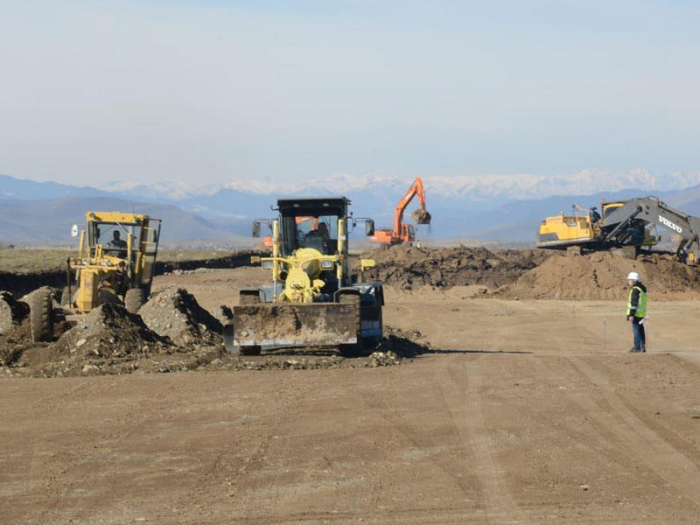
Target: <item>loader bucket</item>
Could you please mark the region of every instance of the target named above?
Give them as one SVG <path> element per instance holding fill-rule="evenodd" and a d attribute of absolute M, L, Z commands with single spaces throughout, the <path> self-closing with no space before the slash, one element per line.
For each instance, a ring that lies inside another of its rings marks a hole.
<path fill-rule="evenodd" d="M 412 218 L 416 224 L 430 224 L 431 220 L 431 216 L 429 212 L 419 209 L 414 211 L 411 215 Z"/>
<path fill-rule="evenodd" d="M 233 325 L 226 328 L 227 350 L 235 352 L 248 353 L 246 349 L 258 348 L 263 350 L 282 348 L 302 348 L 306 349 L 334 347 L 349 344 L 356 344 L 361 330 L 359 302 L 353 303 L 272 304 L 245 305 L 234 307 L 234 318 Z"/>

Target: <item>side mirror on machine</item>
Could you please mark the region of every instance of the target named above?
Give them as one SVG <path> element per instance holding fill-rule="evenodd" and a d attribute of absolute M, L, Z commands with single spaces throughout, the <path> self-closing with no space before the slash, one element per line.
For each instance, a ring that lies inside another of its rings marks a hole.
<path fill-rule="evenodd" d="M 261 237 L 260 236 L 261 230 L 261 225 L 259 221 L 254 221 L 252 224 L 252 237 L 257 238 Z"/>
<path fill-rule="evenodd" d="M 370 236 L 374 235 L 375 229 L 374 221 L 371 219 L 367 219 L 365 222 L 365 234 L 366 236 Z"/>
<path fill-rule="evenodd" d="M 73 237 L 77 237 L 79 233 L 79 227 L 77 224 L 73 224 L 71 230 L 71 236 Z"/>

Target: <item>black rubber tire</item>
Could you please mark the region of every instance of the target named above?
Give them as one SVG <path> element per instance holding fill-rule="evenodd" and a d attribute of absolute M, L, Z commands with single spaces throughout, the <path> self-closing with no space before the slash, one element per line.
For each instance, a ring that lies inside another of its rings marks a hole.
<path fill-rule="evenodd" d="M 71 293 L 76 289 L 73 287 L 70 288 L 66 285 L 63 289 L 61 296 L 60 305 L 63 307 L 70 307 L 71 305 Z"/>
<path fill-rule="evenodd" d="M 139 288 L 132 288 L 126 291 L 124 303 L 126 310 L 131 313 L 137 313 L 140 309 L 145 303 L 145 293 L 143 289 Z"/>
<path fill-rule="evenodd" d="M 38 292 L 32 297 L 30 307 L 30 329 L 33 342 L 45 342 L 53 339 L 53 331 L 54 317 L 52 297 L 48 290 L 43 290 Z"/>

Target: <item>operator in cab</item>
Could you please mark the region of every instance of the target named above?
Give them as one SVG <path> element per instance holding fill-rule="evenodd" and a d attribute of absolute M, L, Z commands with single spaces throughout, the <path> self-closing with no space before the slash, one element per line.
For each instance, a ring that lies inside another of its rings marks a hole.
<path fill-rule="evenodd" d="M 126 256 L 127 242 L 120 238 L 120 231 L 115 229 L 113 232 L 113 237 L 107 245 L 108 249 L 117 253 L 120 258 Z"/>
<path fill-rule="evenodd" d="M 305 235 L 306 247 L 316 247 L 322 254 L 329 254 L 331 249 L 331 240 L 327 224 L 321 221 L 316 228 Z"/>

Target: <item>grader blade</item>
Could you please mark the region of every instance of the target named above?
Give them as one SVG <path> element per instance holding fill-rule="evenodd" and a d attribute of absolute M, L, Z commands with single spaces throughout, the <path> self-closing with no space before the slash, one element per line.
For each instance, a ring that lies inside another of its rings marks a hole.
<path fill-rule="evenodd" d="M 326 348 L 339 345 L 356 344 L 361 330 L 359 303 L 314 303 L 312 304 L 268 304 L 246 305 L 234 307 L 234 315 L 233 328 L 229 327 L 229 346 L 243 353 L 250 353 L 246 349 L 259 349 L 266 350 L 280 348 Z"/>

